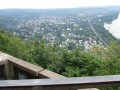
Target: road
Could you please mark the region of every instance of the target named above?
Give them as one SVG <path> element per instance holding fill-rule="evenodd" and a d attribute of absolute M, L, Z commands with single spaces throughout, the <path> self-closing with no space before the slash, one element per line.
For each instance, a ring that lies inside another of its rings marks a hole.
<path fill-rule="evenodd" d="M 100 40 L 105 46 L 109 46 L 108 45 L 100 36 L 96 31 L 92 25 L 90 21 L 90 19 L 87 19 L 92 31 L 94 32 L 94 33 Z"/>

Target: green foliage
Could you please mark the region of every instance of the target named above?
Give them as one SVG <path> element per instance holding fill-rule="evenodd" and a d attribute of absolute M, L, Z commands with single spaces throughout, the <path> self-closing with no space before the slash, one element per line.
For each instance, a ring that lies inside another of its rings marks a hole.
<path fill-rule="evenodd" d="M 21 39 L 6 32 L 0 31 L 0 51 L 2 51 L 10 54 L 14 56 L 25 60 L 31 63 L 36 64 L 43 67 L 44 68 L 46 68 L 58 73 L 64 75 L 68 77 L 73 77 L 88 76 L 101 75 L 105 75 L 120 74 L 120 57 L 119 55 L 120 51 L 120 47 L 119 43 L 115 42 L 112 42 L 107 48 L 101 47 L 96 47 L 91 50 L 92 51 L 85 52 L 85 51 L 81 49 L 76 47 L 76 49 L 70 50 L 69 50 L 66 48 L 61 48 L 56 45 L 47 45 L 45 41 L 43 40 L 38 40 L 26 42 L 26 43 L 21 40 Z"/>
<path fill-rule="evenodd" d="M 8 53 L 19 58 L 23 58 L 22 57 L 26 49 L 26 47 L 25 43 L 21 40 L 19 40 L 21 39 L 17 37 L 12 35 L 12 34 L 2 31 L 0 31 L 0 50 L 4 52 Z"/>
<path fill-rule="evenodd" d="M 67 76 L 73 76 L 71 77 L 75 76 L 74 77 L 78 76 L 76 77 L 81 76 L 93 76 L 95 71 L 97 70 L 95 69 L 99 69 L 100 65 L 98 58 L 95 57 L 89 53 L 87 53 L 78 49 L 71 51 L 70 54 L 70 58 L 67 60 L 65 60 L 66 65 L 65 70 L 66 71 L 62 73 Z"/>
<path fill-rule="evenodd" d="M 33 44 L 29 46 L 29 48 L 27 52 L 24 56 L 24 59 L 30 62 L 33 62 L 45 68 L 48 66 L 46 65 L 50 63 L 49 57 L 49 53 L 47 49 L 48 49 L 47 46 L 46 46 L 44 41 L 43 40 L 40 42 L 36 40 L 37 41 L 33 42 Z"/>
<path fill-rule="evenodd" d="M 96 71 L 98 72 L 94 72 L 97 74 L 95 75 L 107 75 L 120 74 L 120 55 L 119 57 L 120 50 L 120 46 L 117 42 L 113 42 L 108 46 L 109 47 L 105 49 L 101 47 L 102 48 L 98 48 L 97 46 L 97 50 L 95 47 L 93 50 L 93 52 L 90 52 L 96 55 L 100 58 L 101 58 L 102 64 L 101 62 L 100 68 L 102 68 Z"/>

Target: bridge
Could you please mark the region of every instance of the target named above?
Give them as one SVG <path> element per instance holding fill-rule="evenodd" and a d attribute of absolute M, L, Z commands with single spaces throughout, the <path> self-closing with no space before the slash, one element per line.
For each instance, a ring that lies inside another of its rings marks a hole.
<path fill-rule="evenodd" d="M 116 75 L 100 76 L 82 77 L 67 78 L 67 77 L 61 75 L 51 71 L 43 68 L 36 65 L 34 65 L 23 60 L 21 60 L 10 55 L 6 54 L 2 52 L 0 52 L 0 86 L 0 90 L 100 90 L 96 88 L 115 86 L 120 86 L 120 75 Z M 85 89 L 88 88 L 90 89 Z"/>

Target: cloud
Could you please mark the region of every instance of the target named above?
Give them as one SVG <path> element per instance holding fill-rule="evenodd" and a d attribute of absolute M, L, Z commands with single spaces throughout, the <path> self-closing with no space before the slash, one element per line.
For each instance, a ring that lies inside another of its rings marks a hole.
<path fill-rule="evenodd" d="M 67 8 L 76 7 L 91 6 L 97 6 L 112 5 L 120 5 L 120 0 L 0 0 L 0 8 Z"/>

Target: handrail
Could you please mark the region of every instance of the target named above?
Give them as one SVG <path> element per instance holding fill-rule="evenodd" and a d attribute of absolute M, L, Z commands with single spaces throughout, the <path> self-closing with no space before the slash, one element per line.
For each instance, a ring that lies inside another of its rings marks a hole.
<path fill-rule="evenodd" d="M 43 90 L 76 90 L 82 88 L 97 88 L 105 86 L 112 86 L 119 85 L 120 87 L 120 75 L 109 75 L 107 76 L 99 76 L 83 77 L 68 78 L 58 79 L 39 79 L 23 80 L 4 80 L 0 81 L 0 88 L 6 88 L 10 87 L 9 88 L 21 87 L 25 87 L 36 88 L 34 87 L 40 88 L 36 90 L 40 90 L 41 87 L 42 89 Z"/>
<path fill-rule="evenodd" d="M 31 75 L 35 76 L 39 78 L 67 78 L 65 76 L 58 74 L 49 70 L 45 69 L 41 67 L 30 63 L 25 61 L 12 56 L 2 52 L 0 52 L 0 65 L 4 65 L 5 66 L 4 70 L 5 68 L 5 74 L 7 75 L 5 75 L 7 79 L 13 79 L 14 75 L 14 68 L 13 67 L 19 68 L 20 69 L 30 74 Z"/>
<path fill-rule="evenodd" d="M 110 86 L 120 86 L 120 75 L 116 75 L 100 76 L 83 77 L 79 77 L 67 78 L 63 76 L 48 70 L 42 68 L 35 65 L 29 64 L 31 63 L 26 62 L 14 57 L 4 53 L 0 52 L 0 65 L 3 65 L 4 63 L 4 68 L 6 73 L 7 79 L 12 79 L 12 78 L 14 74 L 13 66 L 15 66 L 29 73 L 38 77 L 50 78 L 52 79 L 35 79 L 17 80 L 1 80 L 0 83 L 0 90 L 75 90 L 83 88 L 96 88 Z"/>

